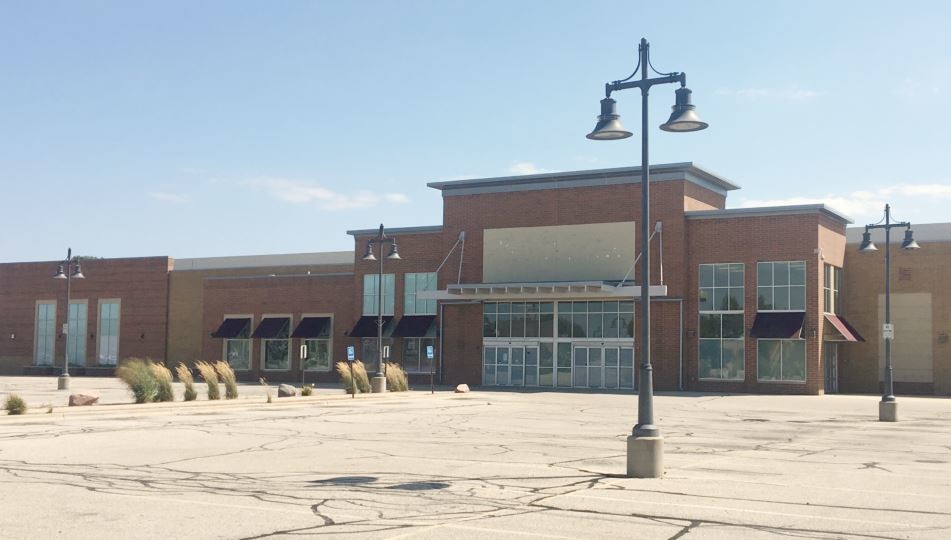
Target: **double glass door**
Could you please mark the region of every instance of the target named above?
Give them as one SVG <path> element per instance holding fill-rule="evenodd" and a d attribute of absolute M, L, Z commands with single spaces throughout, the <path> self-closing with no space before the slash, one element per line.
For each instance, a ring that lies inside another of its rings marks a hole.
<path fill-rule="evenodd" d="M 493 386 L 538 386 L 538 360 L 539 349 L 538 344 L 531 344 L 520 344 L 486 345 L 483 350 L 483 384 Z"/>
<path fill-rule="evenodd" d="M 614 346 L 598 344 L 594 345 L 580 345 L 574 345 L 572 363 L 572 386 L 578 388 L 603 388 L 610 389 L 634 387 L 633 356 L 633 347 Z"/>

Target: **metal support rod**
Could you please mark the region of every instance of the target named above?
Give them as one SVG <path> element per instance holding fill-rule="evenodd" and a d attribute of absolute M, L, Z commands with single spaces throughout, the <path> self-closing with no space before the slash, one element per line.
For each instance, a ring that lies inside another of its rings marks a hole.
<path fill-rule="evenodd" d="M 650 84 L 646 84 L 649 58 L 649 45 L 645 39 L 641 39 L 639 49 L 641 66 L 645 66 L 641 73 L 642 117 L 641 216 L 642 273 L 641 292 L 641 324 L 640 329 L 641 351 L 640 380 L 638 386 L 638 421 L 633 430 L 634 437 L 658 437 L 661 431 L 654 425 L 653 412 L 653 393 L 650 336 L 650 255 L 649 242 L 651 230 L 650 225 L 650 209 L 648 123 L 648 101 Z"/>
<path fill-rule="evenodd" d="M 891 324 L 890 303 L 890 223 L 890 205 L 886 204 L 885 211 L 885 235 L 886 239 L 885 246 L 885 324 Z M 885 339 L 885 365 L 884 384 L 882 402 L 892 402 L 896 401 L 893 388 L 893 368 L 891 358 L 891 339 Z"/>

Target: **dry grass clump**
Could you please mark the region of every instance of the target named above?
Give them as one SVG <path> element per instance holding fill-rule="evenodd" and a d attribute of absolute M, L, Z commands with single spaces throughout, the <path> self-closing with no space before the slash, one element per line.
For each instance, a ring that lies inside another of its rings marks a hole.
<path fill-rule="evenodd" d="M 8 415 L 21 415 L 27 413 L 27 404 L 18 394 L 10 394 L 5 401 L 4 408 L 7 412 Z"/>
<path fill-rule="evenodd" d="M 266 403 L 272 403 L 272 397 L 271 393 L 270 388 L 267 381 L 263 376 L 259 380 L 260 384 L 265 387 L 266 395 Z"/>
<path fill-rule="evenodd" d="M 208 390 L 207 391 L 209 400 L 220 400 L 220 390 L 218 384 L 218 375 L 213 364 L 203 361 L 197 361 L 196 366 L 200 375 L 207 385 Z"/>
<path fill-rule="evenodd" d="M 347 393 L 369 393 L 371 390 L 369 379 L 364 364 L 360 361 L 356 361 L 352 363 L 352 377 L 351 374 L 351 368 L 348 362 L 336 362 L 335 368 L 339 375 L 344 388 Z M 357 386 L 354 391 L 354 384 Z"/>
<path fill-rule="evenodd" d="M 179 363 L 176 367 L 176 371 L 179 381 L 183 383 L 185 387 L 184 396 L 185 401 L 197 400 L 197 393 L 194 387 L 194 379 L 191 370 L 183 363 Z"/>
<path fill-rule="evenodd" d="M 311 396 L 313 393 L 314 388 L 313 385 L 304 385 L 301 389 L 301 396 Z"/>
<path fill-rule="evenodd" d="M 229 400 L 234 399 L 238 397 L 238 389 L 235 374 L 233 368 L 226 362 L 220 360 L 214 364 L 219 377 L 225 386 L 225 398 Z"/>
<path fill-rule="evenodd" d="M 160 402 L 167 402 L 174 401 L 174 395 L 172 387 L 172 376 L 171 372 L 164 364 L 156 363 L 148 363 L 149 367 L 156 382 L 156 394 L 154 400 Z"/>
<path fill-rule="evenodd" d="M 385 363 L 385 375 L 387 383 L 387 390 L 395 392 L 404 392 L 409 390 L 407 375 L 399 363 Z"/>
<path fill-rule="evenodd" d="M 148 403 L 154 401 L 158 393 L 158 389 L 159 383 L 156 378 L 151 367 L 151 361 L 137 358 L 130 358 L 124 362 L 116 369 L 115 376 L 125 383 L 133 394 L 136 403 Z"/>

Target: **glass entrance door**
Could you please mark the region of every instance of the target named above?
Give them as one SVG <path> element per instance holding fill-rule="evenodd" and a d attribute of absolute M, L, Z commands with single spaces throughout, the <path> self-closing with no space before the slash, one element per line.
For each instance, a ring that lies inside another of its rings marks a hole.
<path fill-rule="evenodd" d="M 572 386 L 578 388 L 634 388 L 633 367 L 633 349 L 629 347 L 605 345 L 576 345 L 573 352 L 572 367 Z"/>
<path fill-rule="evenodd" d="M 493 345 L 485 345 L 483 351 L 483 384 L 489 386 L 538 386 L 538 368 L 539 348 L 537 344 L 495 344 Z"/>

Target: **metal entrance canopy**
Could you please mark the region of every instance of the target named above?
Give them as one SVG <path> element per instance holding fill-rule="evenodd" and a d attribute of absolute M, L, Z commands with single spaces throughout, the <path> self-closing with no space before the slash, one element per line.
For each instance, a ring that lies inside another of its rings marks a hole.
<path fill-rule="evenodd" d="M 434 300 L 513 300 L 627 298 L 640 298 L 641 289 L 639 285 L 618 286 L 614 283 L 603 281 L 577 281 L 571 282 L 497 283 L 461 284 L 449 284 L 445 290 L 417 292 L 417 299 Z M 667 295 L 667 285 L 651 285 L 649 293 L 650 297 L 662 297 Z"/>

